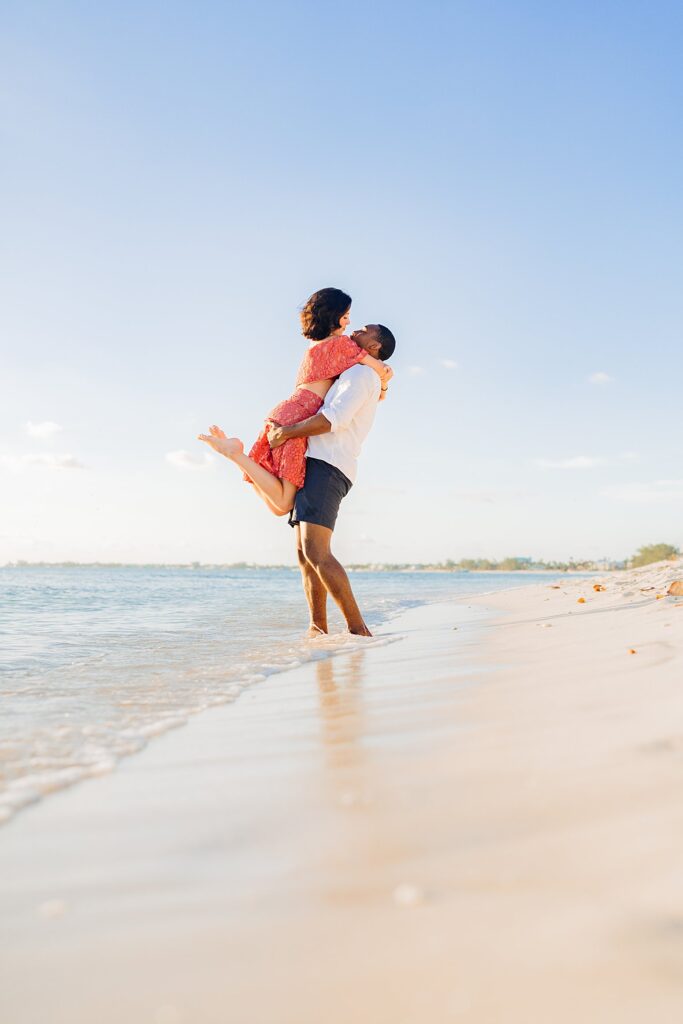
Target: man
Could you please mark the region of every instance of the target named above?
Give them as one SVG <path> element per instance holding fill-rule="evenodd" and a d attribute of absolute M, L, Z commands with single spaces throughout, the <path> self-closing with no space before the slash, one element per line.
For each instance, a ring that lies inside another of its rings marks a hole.
<path fill-rule="evenodd" d="M 355 480 L 361 447 L 373 423 L 381 388 L 380 379 L 371 367 L 358 364 L 343 373 L 328 392 L 323 406 L 315 416 L 290 426 L 273 425 L 267 436 L 272 449 L 292 438 L 309 437 L 306 475 L 303 487 L 297 493 L 289 521 L 296 533 L 297 553 L 311 620 L 309 635 L 314 636 L 327 633 L 327 593 L 331 595 L 344 615 L 350 633 L 371 636 L 354 596 L 346 571 L 331 552 L 331 540 L 340 504 Z M 368 325 L 350 336 L 372 356 L 385 361 L 393 354 L 395 347 L 394 335 L 383 325 Z"/>

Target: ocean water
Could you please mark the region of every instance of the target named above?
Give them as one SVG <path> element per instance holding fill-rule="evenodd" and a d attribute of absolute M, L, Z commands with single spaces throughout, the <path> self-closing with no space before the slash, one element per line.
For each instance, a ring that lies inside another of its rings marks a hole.
<path fill-rule="evenodd" d="M 203 709 L 235 700 L 244 689 L 269 675 L 313 659 L 333 656 L 359 642 L 342 632 L 342 621 L 335 609 L 329 626 L 337 634 L 324 642 L 303 640 L 307 616 L 298 570 L 119 567 L 113 568 L 77 567 L 0 567 L 0 695 L 3 711 L 0 721 L 0 822 L 7 821 L 18 809 L 80 779 L 110 771 L 119 759 L 140 750 L 154 736 L 179 725 Z M 379 627 L 407 607 L 536 582 L 546 576 L 389 572 L 353 572 L 352 583 L 370 627 Z"/>

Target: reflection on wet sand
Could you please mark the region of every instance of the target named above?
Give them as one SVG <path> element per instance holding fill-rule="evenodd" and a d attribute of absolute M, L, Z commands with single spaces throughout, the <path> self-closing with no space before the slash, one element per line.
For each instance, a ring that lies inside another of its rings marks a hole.
<path fill-rule="evenodd" d="M 358 766 L 362 757 L 361 744 L 365 721 L 363 694 L 365 651 L 360 650 L 352 653 L 346 658 L 320 660 L 316 665 L 322 735 L 328 767 L 335 768 Z"/>
<path fill-rule="evenodd" d="M 326 903 L 353 905 L 360 899 L 377 898 L 382 902 L 400 890 L 420 891 L 396 874 L 396 864 L 410 855 L 411 840 L 401 821 L 391 810 L 391 774 L 388 770 L 386 750 L 369 742 L 372 730 L 364 686 L 367 652 L 360 650 L 346 657 L 321 661 L 316 666 L 324 763 L 322 786 L 336 811 L 328 838 L 324 868 L 320 875 L 320 895 Z"/>

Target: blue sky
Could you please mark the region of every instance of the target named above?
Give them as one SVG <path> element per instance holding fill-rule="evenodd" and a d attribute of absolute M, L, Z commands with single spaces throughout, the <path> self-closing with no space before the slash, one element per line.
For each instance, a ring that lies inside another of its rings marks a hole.
<path fill-rule="evenodd" d="M 359 478 L 339 520 L 337 550 L 346 559 L 395 561 L 524 554 L 540 557 L 623 556 L 651 540 L 683 543 L 683 474 L 677 406 L 683 361 L 680 239 L 683 231 L 680 47 L 683 15 L 678 4 L 314 3 L 28 3 L 4 3 L 0 18 L 1 210 L 0 340 L 3 386 L 0 407 L 0 562 L 10 559 L 292 561 L 292 531 L 261 508 L 232 466 L 217 458 L 205 463 L 195 435 L 215 421 L 250 444 L 266 411 L 290 391 L 302 349 L 296 310 L 311 291 L 329 284 L 353 295 L 352 323 L 385 322 L 397 335 L 394 385 L 364 451 Z"/>

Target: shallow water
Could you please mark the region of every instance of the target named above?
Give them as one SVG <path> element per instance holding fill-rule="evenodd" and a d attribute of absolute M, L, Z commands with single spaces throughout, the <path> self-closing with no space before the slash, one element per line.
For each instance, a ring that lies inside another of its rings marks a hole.
<path fill-rule="evenodd" d="M 337 634 L 329 640 L 309 642 L 301 638 L 307 619 L 298 571 L 285 569 L 95 568 L 21 568 L 0 568 L 0 695 L 4 709 L 0 721 L 0 823 L 30 802 L 85 777 L 109 771 L 121 757 L 141 749 L 152 736 L 184 723 L 188 717 L 210 706 L 234 701 L 242 690 L 275 672 L 350 649 L 360 641 L 341 632 L 342 624 L 335 610 L 330 626 Z M 537 582 L 546 575 L 360 572 L 352 574 L 352 584 L 371 627 L 381 626 L 406 607 Z"/>

